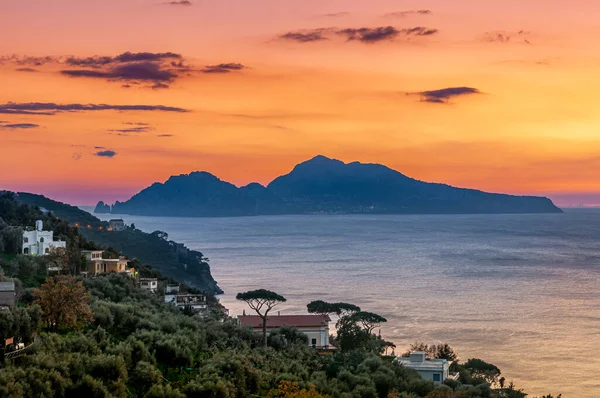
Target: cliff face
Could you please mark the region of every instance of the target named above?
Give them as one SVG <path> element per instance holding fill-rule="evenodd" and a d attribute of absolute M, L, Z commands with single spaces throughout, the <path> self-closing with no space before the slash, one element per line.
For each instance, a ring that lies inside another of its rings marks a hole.
<path fill-rule="evenodd" d="M 239 188 L 206 172 L 195 172 L 188 175 L 173 176 L 164 183 L 156 183 L 140 192 L 124 203 L 118 202 L 112 207 L 112 213 L 157 216 L 194 216 L 198 217 L 325 213 L 413 214 L 493 213 L 561 213 L 559 209 L 547 198 L 488 193 L 477 190 L 458 188 L 447 185 L 418 181 L 380 164 L 345 163 L 322 156 L 318 156 L 310 160 L 299 164 L 288 174 L 278 177 L 266 187 L 255 183 Z"/>

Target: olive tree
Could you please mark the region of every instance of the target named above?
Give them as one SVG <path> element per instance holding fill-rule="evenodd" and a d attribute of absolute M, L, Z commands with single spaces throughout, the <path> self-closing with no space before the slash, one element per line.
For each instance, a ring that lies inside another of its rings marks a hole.
<path fill-rule="evenodd" d="M 249 291 L 237 294 L 236 299 L 247 303 L 249 307 L 255 311 L 262 320 L 262 328 L 264 345 L 267 346 L 267 314 L 277 305 L 286 301 L 286 298 L 274 292 L 263 289 L 259 289 L 257 290 Z"/>

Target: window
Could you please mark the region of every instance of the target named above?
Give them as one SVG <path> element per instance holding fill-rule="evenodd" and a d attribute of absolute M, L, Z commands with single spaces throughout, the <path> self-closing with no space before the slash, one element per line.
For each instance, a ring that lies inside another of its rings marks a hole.
<path fill-rule="evenodd" d="M 49 252 L 49 248 L 46 248 L 45 251 L 46 254 L 50 253 Z"/>
<path fill-rule="evenodd" d="M 316 338 L 312 338 L 311 341 L 311 345 L 314 347 L 316 347 L 317 343 L 317 339 Z"/>
<path fill-rule="evenodd" d="M 441 375 L 436 373 L 434 374 L 433 375 L 433 381 L 440 382 L 441 380 Z"/>
<path fill-rule="evenodd" d="M 43 243 L 44 242 L 44 238 L 42 236 L 40 239 L 40 243 Z"/>
<path fill-rule="evenodd" d="M 24 248 L 24 254 L 29 254 L 29 248 Z"/>
<path fill-rule="evenodd" d="M 29 241 L 28 237 L 24 237 L 23 241 L 25 242 L 23 243 L 28 243 Z"/>

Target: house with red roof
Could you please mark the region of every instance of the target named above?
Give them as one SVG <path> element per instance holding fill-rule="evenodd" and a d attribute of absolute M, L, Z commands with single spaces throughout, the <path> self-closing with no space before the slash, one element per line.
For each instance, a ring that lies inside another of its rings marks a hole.
<path fill-rule="evenodd" d="M 308 336 L 309 345 L 315 348 L 332 348 L 329 344 L 329 322 L 332 320 L 326 315 L 307 314 L 307 315 L 277 315 L 268 316 L 267 321 L 267 333 L 273 330 L 278 329 L 284 326 L 293 327 Z M 252 328 L 257 333 L 262 333 L 262 318 L 257 315 L 244 315 L 237 317 L 241 325 Z"/>

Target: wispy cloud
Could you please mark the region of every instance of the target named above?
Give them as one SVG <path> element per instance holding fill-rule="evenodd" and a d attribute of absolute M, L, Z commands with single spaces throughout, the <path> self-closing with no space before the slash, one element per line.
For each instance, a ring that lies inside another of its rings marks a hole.
<path fill-rule="evenodd" d="M 42 57 L 25 56 L 9 55 L 0 56 L 0 64 L 9 63 L 25 66 L 40 66 L 44 65 L 48 63 L 53 63 L 61 61 L 59 57 L 48 56 Z"/>
<path fill-rule="evenodd" d="M 400 35 L 409 36 L 429 36 L 438 33 L 438 29 L 432 29 L 424 27 L 417 27 L 397 30 L 394 26 L 386 26 L 384 27 L 370 28 L 344 29 L 337 32 L 338 34 L 346 36 L 347 40 L 350 41 L 357 40 L 366 43 L 373 43 L 393 39 Z"/>
<path fill-rule="evenodd" d="M 351 13 L 344 11 L 340 12 L 326 13 L 321 15 L 322 17 L 331 18 L 335 18 L 349 15 Z"/>
<path fill-rule="evenodd" d="M 402 18 L 403 18 L 414 15 L 431 15 L 432 11 L 428 9 L 419 9 L 421 10 L 416 10 L 400 11 L 387 13 L 383 15 L 383 17 Z"/>
<path fill-rule="evenodd" d="M 101 157 L 106 157 L 111 158 L 117 155 L 117 152 L 116 152 L 112 150 L 102 150 L 104 151 L 99 151 L 93 154 L 96 156 Z"/>
<path fill-rule="evenodd" d="M 161 105 L 120 105 L 98 104 L 67 104 L 45 103 L 36 102 L 22 103 L 9 102 L 5 104 L 0 104 L 0 114 L 42 115 L 54 115 L 58 113 L 67 112 L 105 111 L 109 110 L 118 111 L 136 111 L 183 112 L 189 112 L 186 109 Z"/>
<path fill-rule="evenodd" d="M 302 43 L 316 42 L 318 41 L 329 40 L 325 35 L 327 29 L 315 29 L 313 30 L 306 30 L 290 32 L 283 34 L 278 37 L 280 39 L 299 42 Z"/>
<path fill-rule="evenodd" d="M 88 69 L 62 70 L 61 74 L 74 77 L 100 78 L 110 80 L 132 81 L 139 82 L 147 82 L 151 83 L 153 88 L 158 85 L 161 87 L 166 87 L 180 76 L 175 70 L 164 67 L 162 64 L 149 61 L 141 61 L 122 64 L 117 65 L 106 70 Z"/>
<path fill-rule="evenodd" d="M 531 44 L 531 32 L 524 30 L 514 31 L 516 32 L 504 31 L 496 31 L 486 32 L 483 37 L 483 41 L 489 42 L 504 43 L 518 43 Z"/>
<path fill-rule="evenodd" d="M 118 135 L 122 135 L 137 134 L 147 132 L 154 129 L 146 123 L 126 122 L 122 123 L 127 126 L 129 126 L 125 128 L 113 129 L 108 130 L 109 133 L 117 133 Z"/>
<path fill-rule="evenodd" d="M 120 82 L 122 88 L 130 88 L 134 87 L 158 89 L 168 88 L 180 78 L 202 73 L 227 73 L 248 68 L 240 63 L 222 63 L 198 67 L 188 63 L 182 54 L 171 52 L 125 52 L 115 56 L 99 55 L 84 57 L 72 56 L 56 57 L 52 56 L 40 57 L 20 57 L 13 55 L 0 57 L 0 63 L 9 62 L 21 67 L 16 70 L 24 72 L 33 72 L 38 71 L 31 66 L 40 67 L 51 62 L 60 67 L 59 73 L 72 78 L 89 79 L 102 79 L 111 82 Z"/>
<path fill-rule="evenodd" d="M 0 128 L 9 129 L 29 129 L 41 127 L 37 124 L 27 123 L 20 123 L 4 124 L 0 123 Z"/>
<path fill-rule="evenodd" d="M 421 101 L 426 102 L 443 104 L 447 103 L 451 98 L 468 95 L 477 94 L 481 93 L 478 89 L 469 87 L 450 87 L 441 89 L 428 91 L 424 91 L 416 93 L 409 93 L 412 94 L 416 94 L 421 96 Z"/>
<path fill-rule="evenodd" d="M 178 1 L 172 1 L 164 3 L 165 4 L 171 5 L 174 6 L 191 6 L 194 4 L 187 0 L 180 0 Z"/>
<path fill-rule="evenodd" d="M 347 41 L 357 41 L 365 43 L 374 43 L 384 41 L 390 41 L 401 37 L 405 38 L 423 36 L 429 36 L 437 34 L 439 30 L 420 26 L 400 29 L 392 26 L 370 27 L 336 29 L 338 28 L 325 28 L 291 31 L 277 37 L 278 39 L 283 40 L 295 41 L 301 43 L 307 43 L 328 40 L 333 36 L 344 36 Z"/>
<path fill-rule="evenodd" d="M 173 137 L 175 135 L 171 134 L 160 134 L 156 136 L 158 137 L 165 138 L 169 137 Z"/>
<path fill-rule="evenodd" d="M 138 133 L 145 132 L 149 131 L 149 128 L 145 127 L 133 127 L 135 128 L 118 129 L 114 129 L 108 130 L 109 132 L 128 133 Z"/>
<path fill-rule="evenodd" d="M 147 52 L 125 52 L 113 57 L 109 56 L 76 57 L 71 56 L 65 59 L 64 63 L 74 66 L 97 68 L 107 65 L 114 64 L 136 62 L 152 62 L 176 60 L 181 60 L 184 58 L 181 54 L 170 52 L 155 53 Z"/>
<path fill-rule="evenodd" d="M 212 65 L 208 65 L 200 71 L 204 73 L 229 73 L 233 71 L 237 71 L 248 68 L 246 66 L 240 63 L 222 63 L 220 64 Z"/>
<path fill-rule="evenodd" d="M 19 68 L 15 69 L 16 71 L 21 72 L 38 72 L 38 70 L 33 68 L 27 67 L 22 67 L 24 68 Z"/>

